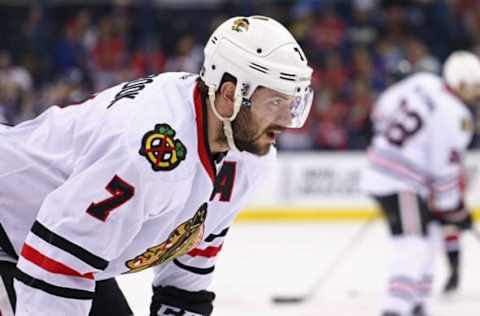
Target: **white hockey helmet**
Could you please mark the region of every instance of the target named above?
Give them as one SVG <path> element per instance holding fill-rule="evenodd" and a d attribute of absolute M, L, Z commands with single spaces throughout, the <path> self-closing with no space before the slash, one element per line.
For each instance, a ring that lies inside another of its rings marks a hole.
<path fill-rule="evenodd" d="M 480 85 L 480 61 L 478 57 L 474 54 L 470 52 L 466 51 L 456 51 L 451 54 L 447 59 L 444 64 L 443 71 L 443 76 L 448 86 L 455 88 L 459 88 L 462 84 L 467 86 L 472 87 Z"/>
<path fill-rule="evenodd" d="M 307 60 L 301 48 L 289 31 L 282 25 L 273 19 L 262 16 L 251 16 L 249 17 L 237 17 L 231 18 L 220 25 L 213 33 L 207 43 L 204 50 L 205 58 L 200 75 L 202 79 L 209 88 L 209 97 L 212 108 L 216 116 L 223 121 L 226 136 L 231 149 L 235 149 L 231 128 L 231 123 L 235 118 L 242 104 L 249 105 L 248 101 L 257 87 L 265 87 L 295 97 L 290 107 L 292 118 L 291 123 L 288 127 L 302 127 L 309 113 L 313 98 L 313 93 L 310 85 L 312 70 L 307 64 Z M 221 117 L 214 107 L 215 92 L 219 87 L 225 72 L 231 75 L 237 79 L 233 114 L 229 117 Z"/>

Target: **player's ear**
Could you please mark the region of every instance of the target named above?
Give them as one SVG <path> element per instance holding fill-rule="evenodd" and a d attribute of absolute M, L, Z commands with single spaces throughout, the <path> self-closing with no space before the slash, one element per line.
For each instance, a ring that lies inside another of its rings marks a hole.
<path fill-rule="evenodd" d="M 222 116 L 227 117 L 231 116 L 233 112 L 234 105 L 235 87 L 236 87 L 234 83 L 229 81 L 225 81 L 221 86 L 218 93 L 217 98 L 219 101 L 217 105 L 217 109 L 220 113 Z"/>

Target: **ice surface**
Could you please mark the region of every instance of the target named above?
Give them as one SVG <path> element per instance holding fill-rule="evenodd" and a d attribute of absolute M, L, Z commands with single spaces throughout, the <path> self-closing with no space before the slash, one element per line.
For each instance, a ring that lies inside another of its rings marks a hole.
<path fill-rule="evenodd" d="M 386 260 L 390 252 L 386 229 L 382 221 L 378 221 L 372 226 L 364 237 L 327 278 L 311 300 L 302 304 L 277 306 L 271 303 L 271 297 L 275 295 L 296 295 L 304 293 L 324 274 L 325 270 L 356 233 L 362 224 L 358 222 L 347 223 L 235 224 L 230 231 L 216 267 L 214 282 L 212 288 L 217 294 L 213 316 L 368 316 L 378 316 L 386 277 Z M 431 316 L 478 316 L 480 308 L 480 242 L 468 233 L 463 238 L 464 253 L 461 289 L 457 296 L 446 298 L 439 293 L 446 276 L 445 263 L 443 253 L 437 256 L 434 294 L 431 303 Z M 152 275 L 150 271 L 120 277 L 119 281 L 136 315 L 148 315 L 148 306 L 151 294 L 150 282 Z"/>

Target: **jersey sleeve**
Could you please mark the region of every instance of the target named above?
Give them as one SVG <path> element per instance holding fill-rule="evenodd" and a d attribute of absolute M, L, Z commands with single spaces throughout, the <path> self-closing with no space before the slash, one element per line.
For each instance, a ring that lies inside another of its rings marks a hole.
<path fill-rule="evenodd" d="M 18 263 L 18 275 L 15 286 L 17 293 L 17 308 L 16 315 L 68 315 L 73 316 L 88 315 L 94 293 L 96 273 L 106 270 L 111 260 L 119 256 L 128 246 L 140 230 L 148 214 L 147 195 L 154 187 L 167 193 L 166 198 L 156 200 L 156 211 L 160 212 L 170 204 L 169 192 L 174 189 L 174 184 L 163 185 L 161 181 L 154 183 L 139 163 L 144 161 L 138 154 L 138 148 L 131 148 L 121 135 L 110 132 L 106 126 L 102 132 L 95 136 L 93 144 L 86 146 L 74 164 L 74 170 L 64 183 L 45 198 L 34 223 L 24 243 Z M 152 169 L 145 162 L 145 170 Z"/>
<path fill-rule="evenodd" d="M 439 211 L 443 211 L 454 210 L 463 207 L 462 180 L 463 162 L 466 151 L 473 135 L 473 124 L 471 116 L 466 110 L 459 113 L 442 113 L 434 118 L 432 129 L 431 140 L 429 153 L 431 162 L 430 169 L 432 174 L 431 185 L 432 199 L 434 208 Z"/>

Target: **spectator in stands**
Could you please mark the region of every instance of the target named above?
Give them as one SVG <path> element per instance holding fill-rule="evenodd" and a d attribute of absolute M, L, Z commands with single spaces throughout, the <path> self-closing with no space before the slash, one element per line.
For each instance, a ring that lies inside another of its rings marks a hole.
<path fill-rule="evenodd" d="M 345 119 L 346 145 L 325 146 L 337 150 L 360 149 L 369 127 L 362 123 L 368 102 L 353 100 L 353 95 L 360 90 L 368 91 L 369 98 L 373 98 L 394 80 L 392 75 L 400 61 L 408 60 L 414 71 L 422 70 L 435 71 L 450 51 L 459 48 L 469 48 L 480 53 L 480 6 L 476 1 L 370 0 L 336 1 L 301 0 L 294 3 L 274 4 L 274 13 L 283 17 L 306 51 L 311 52 L 311 63 L 316 70 L 318 85 L 314 86 L 322 114 L 313 118 L 306 127 L 293 135 L 287 134 L 278 141 L 281 148 L 298 149 L 325 148 L 312 139 L 326 139 L 333 134 L 336 140 L 345 138 L 343 133 L 331 128 L 332 118 L 341 106 L 324 103 L 330 99 L 345 106 Z M 80 69 L 82 73 L 82 89 L 92 93 L 130 78 L 166 71 L 181 71 L 198 72 L 202 54 L 195 41 L 205 37 L 209 27 L 198 27 L 208 15 L 213 27 L 217 26 L 215 21 L 222 20 L 226 10 L 233 16 L 239 9 L 258 13 L 265 9 L 265 4 L 251 1 L 246 5 L 234 4 L 193 12 L 173 8 L 171 18 L 150 1 L 123 2 L 101 6 L 80 6 L 73 11 L 70 5 L 50 6 L 33 5 L 19 10 L 8 7 L 1 7 L 7 31 L 0 45 L 15 53 L 16 66 L 21 67 L 30 73 L 30 80 L 35 83 L 36 91 L 30 90 L 28 95 L 38 104 L 47 95 L 55 95 L 61 84 L 57 80 L 65 80 L 69 69 Z M 3 111 L 9 120 L 19 121 L 30 116 L 11 109 L 27 108 L 12 106 L 12 89 L 3 89 L 11 92 L 4 94 Z M 480 134 L 474 137 L 474 147 L 480 147 Z M 327 120 L 327 127 L 319 128 L 319 121 Z M 36 111 L 21 111 L 31 115 Z M 365 81 L 361 89 L 358 81 Z M 21 91 L 24 96 L 26 90 L 24 85 Z M 164 32 L 166 26 L 171 26 L 168 32 Z M 19 30 L 18 34 L 10 30 Z"/>
<path fill-rule="evenodd" d="M 317 123 L 313 127 L 313 134 L 315 146 L 316 149 L 325 150 L 344 150 L 348 148 L 348 133 L 346 123 L 345 125 L 348 114 L 348 108 L 346 104 L 339 100 L 328 104 L 325 109 L 318 111 L 318 107 L 312 114 L 318 118 Z"/>
<path fill-rule="evenodd" d="M 52 70 L 50 69 L 52 62 L 50 53 L 51 51 L 51 42 L 53 35 L 53 31 L 54 27 L 46 13 L 46 11 L 42 6 L 35 4 L 29 8 L 27 19 L 22 19 L 23 24 L 19 25 L 19 34 L 15 34 L 19 41 L 14 50 L 18 53 L 22 53 L 25 65 L 33 75 L 36 82 L 40 83 L 48 80 Z"/>
<path fill-rule="evenodd" d="M 348 28 L 347 32 L 348 40 L 353 46 L 371 47 L 377 38 L 378 36 L 378 29 L 375 24 L 373 16 L 374 12 L 374 5 L 373 1 L 367 0 L 358 0 L 353 2 L 352 9 L 352 21 Z"/>
<path fill-rule="evenodd" d="M 91 12 L 89 10 L 85 9 L 80 11 L 75 15 L 74 19 L 79 37 L 82 43 L 82 45 L 87 51 L 87 52 L 92 50 L 95 44 L 97 36 L 97 30 L 91 16 Z"/>
<path fill-rule="evenodd" d="M 63 36 L 54 44 L 53 55 L 54 71 L 61 75 L 65 74 L 71 70 L 77 68 L 85 70 L 87 65 L 87 53 L 86 48 L 83 44 L 79 27 L 76 20 L 69 20 L 63 29 Z"/>
<path fill-rule="evenodd" d="M 365 47 L 358 47 L 353 50 L 351 68 L 351 78 L 362 80 L 366 81 L 374 91 L 379 92 L 385 88 L 386 84 L 384 78 L 383 78 L 379 69 L 375 67 L 371 56 Z"/>
<path fill-rule="evenodd" d="M 319 17 L 310 30 L 309 37 L 308 39 L 311 43 L 313 48 L 320 53 L 324 53 L 333 50 L 340 49 L 346 38 L 346 27 L 345 23 L 336 13 L 332 6 L 326 6 L 322 12 L 317 12 Z"/>
<path fill-rule="evenodd" d="M 195 73 L 199 71 L 201 63 L 203 59 L 203 55 L 201 47 L 196 43 L 194 38 L 192 34 L 187 34 L 181 37 L 180 37 L 176 44 L 175 55 L 168 58 L 165 67 L 165 71 L 183 71 L 193 73 Z"/>
<path fill-rule="evenodd" d="M 349 79 L 347 70 L 342 60 L 339 55 L 334 53 L 326 54 L 325 61 L 325 66 L 323 71 L 319 70 L 319 74 L 322 85 L 338 93 L 346 86 Z"/>
<path fill-rule="evenodd" d="M 347 120 L 348 132 L 348 149 L 361 150 L 367 147 L 372 136 L 372 128 L 370 118 L 370 112 L 371 114 L 374 98 L 369 85 L 365 81 L 357 79 L 353 82 L 350 95 L 348 99 L 348 104 L 349 108 Z"/>
<path fill-rule="evenodd" d="M 154 38 L 146 38 L 141 45 L 133 54 L 131 62 L 132 64 L 132 70 L 134 77 L 140 77 L 145 74 L 160 73 L 164 71 L 165 67 L 166 60 L 165 55 L 163 51 L 160 46 L 159 42 Z"/>
<path fill-rule="evenodd" d="M 85 83 L 84 73 L 79 68 L 73 68 L 61 76 L 45 89 L 44 90 L 39 102 L 36 103 L 35 112 L 40 113 L 47 109 L 44 107 L 54 104 L 63 107 L 79 103 L 87 98 L 90 94 Z"/>
<path fill-rule="evenodd" d="M 440 63 L 437 58 L 436 58 L 429 53 L 427 48 L 424 43 L 417 39 L 412 37 L 406 43 L 406 58 L 412 66 L 412 72 L 424 71 L 439 74 L 440 72 Z"/>
<path fill-rule="evenodd" d="M 127 58 L 127 48 L 123 36 L 118 31 L 115 26 L 112 16 L 108 15 L 101 18 L 98 29 L 98 36 L 92 52 L 93 62 L 93 76 L 96 91 L 102 90 L 116 83 L 120 82 L 121 72 L 124 68 Z"/>
<path fill-rule="evenodd" d="M 4 118 L 7 122 L 12 124 L 27 118 L 31 116 L 31 95 L 33 88 L 33 83 L 32 78 L 28 70 L 23 67 L 13 64 L 10 52 L 6 50 L 0 50 L 0 105 Z"/>

